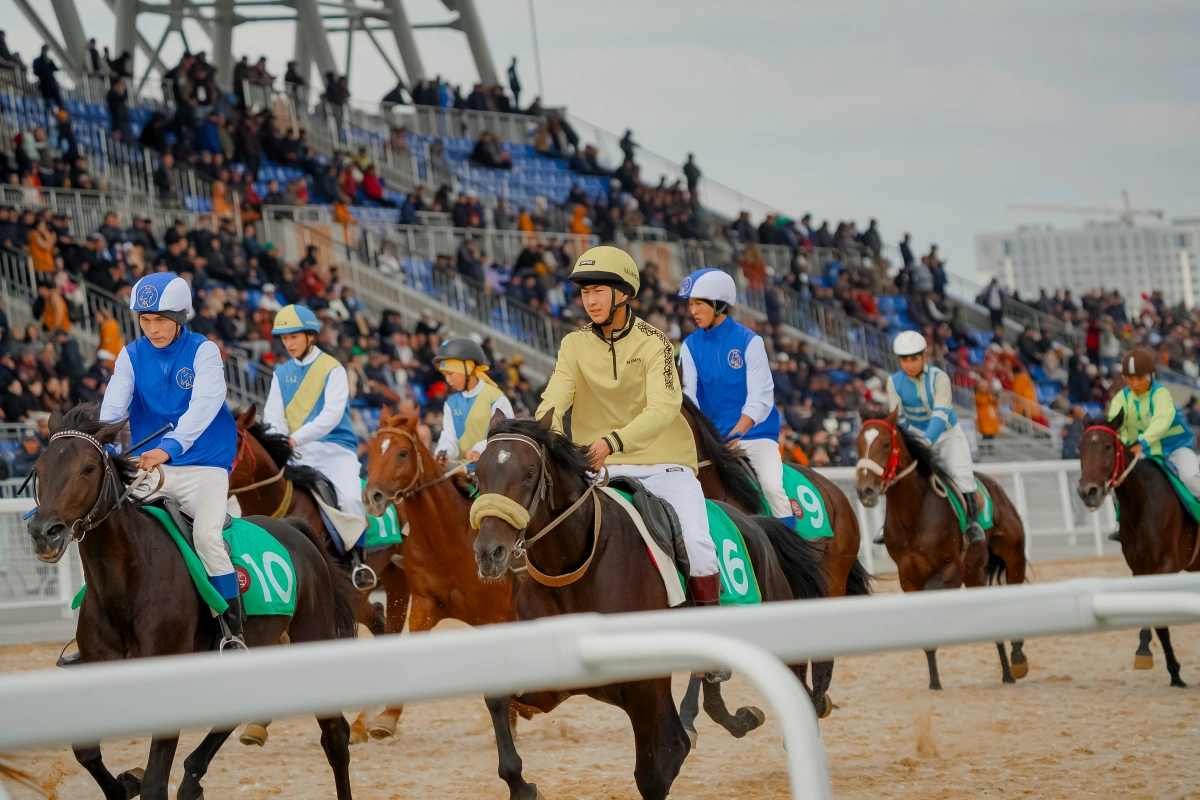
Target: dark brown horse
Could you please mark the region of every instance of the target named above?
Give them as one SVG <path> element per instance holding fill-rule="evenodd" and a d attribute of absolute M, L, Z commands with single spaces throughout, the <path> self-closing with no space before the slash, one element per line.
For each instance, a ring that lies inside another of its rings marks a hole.
<path fill-rule="evenodd" d="M 119 502 L 134 471 L 133 461 L 109 454 L 103 445 L 114 442 L 124 423 L 100 424 L 96 405 L 73 408 L 64 418 L 57 415 L 50 422 L 55 435 L 33 469 L 40 483 L 39 506 L 27 525 L 36 555 L 49 564 L 61 559 L 72 540 L 77 542 L 88 589 L 80 609 L 77 631 L 80 656 L 84 663 L 212 651 L 221 639 L 218 625 L 193 583 L 179 549 L 155 519 L 138 507 L 137 501 Z M 357 594 L 338 566 L 301 522 L 254 517 L 252 521 L 269 531 L 289 553 L 295 572 L 296 609 L 294 616 L 252 616 L 244 622 L 245 641 L 252 647 L 276 645 L 285 638 L 296 643 L 354 637 Z M 74 744 L 76 760 L 97 780 L 107 800 L 125 800 L 139 794 L 148 800 L 167 800 L 170 773 L 179 734 L 153 736 L 147 769 L 128 771 L 114 777 L 103 762 L 99 744 Z M 338 800 L 350 800 L 348 725 L 343 716 L 320 718 L 321 744 L 333 769 Z M 184 778 L 177 793 L 180 800 L 197 800 L 204 795 L 200 783 L 211 761 L 233 728 L 213 730 L 186 759 Z"/>
<path fill-rule="evenodd" d="M 271 432 L 256 420 L 257 406 L 252 405 L 236 417 L 238 436 L 237 453 L 229 479 L 230 495 L 236 497 L 243 514 L 269 516 L 273 518 L 291 517 L 304 520 L 312 530 L 319 532 L 327 552 L 337 558 L 337 549 L 331 538 L 312 493 L 314 482 L 321 479 L 312 469 L 290 465 L 293 450 L 287 436 Z M 386 616 L 369 599 L 369 590 L 360 593 L 355 618 L 375 635 L 398 634 L 403 630 L 409 601 L 407 578 L 402 566 L 402 543 L 365 552 L 364 563 L 373 571 L 386 595 Z M 268 735 L 264 724 L 254 723 L 243 730 L 240 740 L 243 744 L 264 746 Z M 368 728 L 364 714 L 360 714 L 351 727 L 351 743 L 361 743 L 367 740 Z M 349 565 L 339 559 L 348 575 Z"/>
<path fill-rule="evenodd" d="M 857 493 L 864 506 L 873 507 L 887 491 L 884 543 L 890 556 L 897 565 L 900 583 L 905 592 L 980 586 L 996 582 L 1019 584 L 1025 581 L 1024 528 L 1018 513 L 999 484 L 986 475 L 975 473 L 992 497 L 994 526 L 986 532 L 986 541 L 967 547 L 950 501 L 935 490 L 935 481 L 948 488 L 952 481 L 936 464 L 929 448 L 922 441 L 898 428 L 896 410 L 886 418 L 865 421 L 857 439 L 859 463 L 856 473 Z M 1003 683 L 1011 683 L 1029 673 L 1022 641 L 1012 641 L 1012 670 L 1002 641 L 997 643 Z M 926 651 L 930 676 L 930 689 L 941 690 L 935 649 Z"/>
<path fill-rule="evenodd" d="M 700 468 L 698 476 L 707 499 L 728 503 L 751 516 L 762 514 L 763 501 L 756 474 L 747 460 L 725 446 L 717 428 L 689 398 L 684 396 L 682 412 L 693 432 Z M 811 541 L 820 554 L 829 597 L 870 594 L 870 575 L 858 560 L 860 537 L 858 521 L 848 498 L 837 486 L 815 470 L 801 467 L 800 471 L 814 484 L 820 493 L 834 533 L 832 538 Z M 822 717 L 828 716 L 834 704 L 825 697 L 832 678 L 834 661 L 813 663 L 813 697 Z M 680 711 L 691 734 L 692 699 L 698 682 L 693 679 Z M 710 684 L 705 684 L 705 706 L 711 715 L 720 715 Z"/>
<path fill-rule="evenodd" d="M 1171 574 L 1184 570 L 1193 572 L 1200 571 L 1200 530 L 1188 514 L 1168 478 L 1159 467 L 1134 457 L 1128 447 L 1122 445 L 1117 432 L 1125 419 L 1123 410 L 1112 422 L 1099 421 L 1087 428 L 1080 442 L 1081 477 L 1077 489 L 1082 500 L 1092 512 L 1099 509 L 1110 490 L 1119 506 L 1119 538 L 1124 558 L 1134 575 Z M 1172 687 L 1187 687 L 1180 677 L 1180 665 L 1174 653 L 1168 627 L 1155 628 L 1163 649 Z M 1151 629 L 1140 630 L 1139 646 L 1135 655 L 1135 669 L 1152 669 L 1154 660 L 1150 649 Z"/>
<path fill-rule="evenodd" d="M 590 483 L 586 451 L 550 428 L 553 411 L 539 421 L 493 418 L 487 447 L 476 468 L 481 503 L 493 497 L 492 506 L 519 506 L 529 517 L 520 531 L 507 518 L 483 515 L 474 548 L 479 573 L 486 579 L 506 579 L 515 555 L 528 545 L 527 572 L 514 580 L 514 618 L 520 620 L 583 612 L 613 613 L 667 609 L 667 592 L 632 520 L 613 499 Z M 636 745 L 635 780 L 642 798 L 665 799 L 691 745 L 672 699 L 670 677 L 521 697 L 546 712 L 572 694 L 585 694 L 623 709 L 632 723 Z M 770 518 L 752 518 L 725 504 L 725 510 L 743 535 L 764 602 L 825 596 L 826 592 L 818 552 L 783 524 Z M 525 781 L 509 723 L 510 696 L 487 699 L 497 741 L 500 777 L 509 785 L 511 800 L 532 800 L 539 796 L 536 786 Z"/>

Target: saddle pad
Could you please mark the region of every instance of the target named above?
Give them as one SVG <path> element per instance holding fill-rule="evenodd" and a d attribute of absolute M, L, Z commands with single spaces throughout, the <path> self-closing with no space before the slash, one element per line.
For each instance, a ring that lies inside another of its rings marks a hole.
<path fill-rule="evenodd" d="M 755 605 L 761 603 L 761 592 L 741 533 L 728 516 L 716 503 L 706 500 L 710 534 L 718 555 L 718 563 L 721 580 L 720 605 Z M 652 541 L 640 515 L 632 504 L 631 495 L 605 486 L 605 491 L 620 498 L 647 542 Z M 663 553 L 657 546 L 650 552 L 656 564 L 662 563 L 657 553 Z M 679 587 L 683 586 L 682 578 L 676 570 L 675 574 Z M 664 583 L 667 579 L 660 566 L 659 571 L 664 574 Z"/>
<path fill-rule="evenodd" d="M 783 488 L 789 500 L 792 512 L 795 517 L 797 533 L 804 539 L 809 540 L 834 537 L 834 532 L 825 505 L 824 499 L 819 490 L 812 482 L 798 470 L 783 464 Z M 771 515 L 768 509 L 765 515 Z"/>
<path fill-rule="evenodd" d="M 686 601 L 686 592 L 682 578 L 674 567 L 674 560 L 660 548 L 648 531 L 640 515 L 636 510 L 628 496 L 610 487 L 605 486 L 598 489 L 614 499 L 629 515 L 641 535 L 653 562 L 663 581 L 667 594 L 668 606 L 673 607 L 680 605 Z"/>
<path fill-rule="evenodd" d="M 982 495 L 984 499 L 983 507 L 980 511 L 978 521 L 982 529 L 986 531 L 992 529 L 994 526 L 992 497 L 982 482 L 975 476 L 976 487 Z M 957 516 L 961 532 L 965 533 L 967 526 L 966 515 L 958 492 L 946 487 L 947 496 Z"/>
<path fill-rule="evenodd" d="M 230 548 L 246 615 L 294 615 L 296 604 L 296 581 L 294 567 L 289 553 L 270 533 L 249 521 L 238 518 L 222 533 Z M 179 548 L 193 582 L 205 603 L 216 613 L 222 613 L 229 606 L 213 586 L 199 557 L 187 543 L 167 512 L 156 507 L 142 506 L 144 510 L 161 523 Z M 78 608 L 86 593 L 86 584 L 75 597 L 71 608 Z"/>
<path fill-rule="evenodd" d="M 1193 521 L 1200 522 L 1200 500 L 1193 496 L 1191 492 L 1177 475 L 1173 465 L 1168 461 L 1160 456 L 1150 456 L 1145 458 L 1158 466 L 1167 476 L 1180 499 L 1186 511 Z"/>
<path fill-rule="evenodd" d="M 399 524 L 396 509 L 394 505 L 389 504 L 384 515 L 380 517 L 367 516 L 367 524 L 365 546 L 368 550 L 400 544 L 403 539 L 404 532 Z M 362 480 L 362 485 L 365 490 L 366 481 Z"/>

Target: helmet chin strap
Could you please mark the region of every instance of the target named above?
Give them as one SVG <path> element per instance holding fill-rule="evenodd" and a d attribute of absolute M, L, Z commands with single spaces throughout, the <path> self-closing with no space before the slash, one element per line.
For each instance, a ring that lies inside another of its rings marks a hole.
<path fill-rule="evenodd" d="M 611 300 L 610 311 L 605 320 L 599 326 L 601 329 L 612 325 L 616 314 L 619 309 L 623 307 L 627 307 L 628 299 L 618 304 L 615 298 L 615 288 L 610 286 L 610 294 Z"/>

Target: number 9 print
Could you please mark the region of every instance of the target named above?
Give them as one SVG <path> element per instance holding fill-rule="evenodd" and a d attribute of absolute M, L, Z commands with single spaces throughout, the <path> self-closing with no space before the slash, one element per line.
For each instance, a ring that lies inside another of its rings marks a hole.
<path fill-rule="evenodd" d="M 809 487 L 800 484 L 797 488 L 798 501 L 806 513 L 803 518 L 807 520 L 813 530 L 820 530 L 824 524 L 824 513 L 820 499 Z"/>

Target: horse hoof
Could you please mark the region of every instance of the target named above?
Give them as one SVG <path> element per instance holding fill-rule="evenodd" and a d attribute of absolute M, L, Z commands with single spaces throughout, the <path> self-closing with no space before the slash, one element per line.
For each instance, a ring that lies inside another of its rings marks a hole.
<path fill-rule="evenodd" d="M 824 698 L 825 705 L 823 710 L 819 715 L 819 719 L 826 719 L 831 715 L 833 708 L 833 702 L 827 694 Z"/>
<path fill-rule="evenodd" d="M 928 688 L 932 691 L 942 691 L 943 688 L 940 682 L 931 682 Z"/>
<path fill-rule="evenodd" d="M 1029 671 L 1028 661 L 1017 663 L 1011 664 L 1011 674 L 1014 679 L 1019 680 L 1027 676 Z"/>
<path fill-rule="evenodd" d="M 1134 668 L 1136 670 L 1148 670 L 1153 669 L 1153 655 L 1135 655 Z"/>
<path fill-rule="evenodd" d="M 766 717 L 765 713 L 758 707 L 751 706 L 746 708 L 754 717 L 757 721 L 756 728 L 765 723 Z M 742 711 L 739 708 L 739 713 Z"/>
<path fill-rule="evenodd" d="M 117 780 L 125 790 L 127 800 L 138 796 L 141 792 L 142 781 L 146 771 L 141 767 L 128 770 L 118 775 Z"/>
<path fill-rule="evenodd" d="M 1186 688 L 1187 684 L 1178 677 L 1173 675 L 1170 685 L 1175 688 Z"/>
<path fill-rule="evenodd" d="M 689 741 L 689 749 L 692 750 L 696 749 L 698 741 L 698 733 L 694 730 L 685 729 L 685 732 Z"/>
<path fill-rule="evenodd" d="M 350 729 L 349 744 L 360 744 L 368 742 L 370 737 L 365 723 L 360 717 L 351 725 Z"/>
<path fill-rule="evenodd" d="M 388 716 L 382 716 L 376 719 L 369 732 L 371 738 L 378 740 L 393 737 L 396 731 L 397 721 L 395 718 Z"/>
<path fill-rule="evenodd" d="M 243 745 L 250 746 L 255 745 L 261 747 L 265 746 L 268 736 L 268 731 L 262 726 L 255 724 L 247 724 L 240 735 L 239 740 Z"/>

